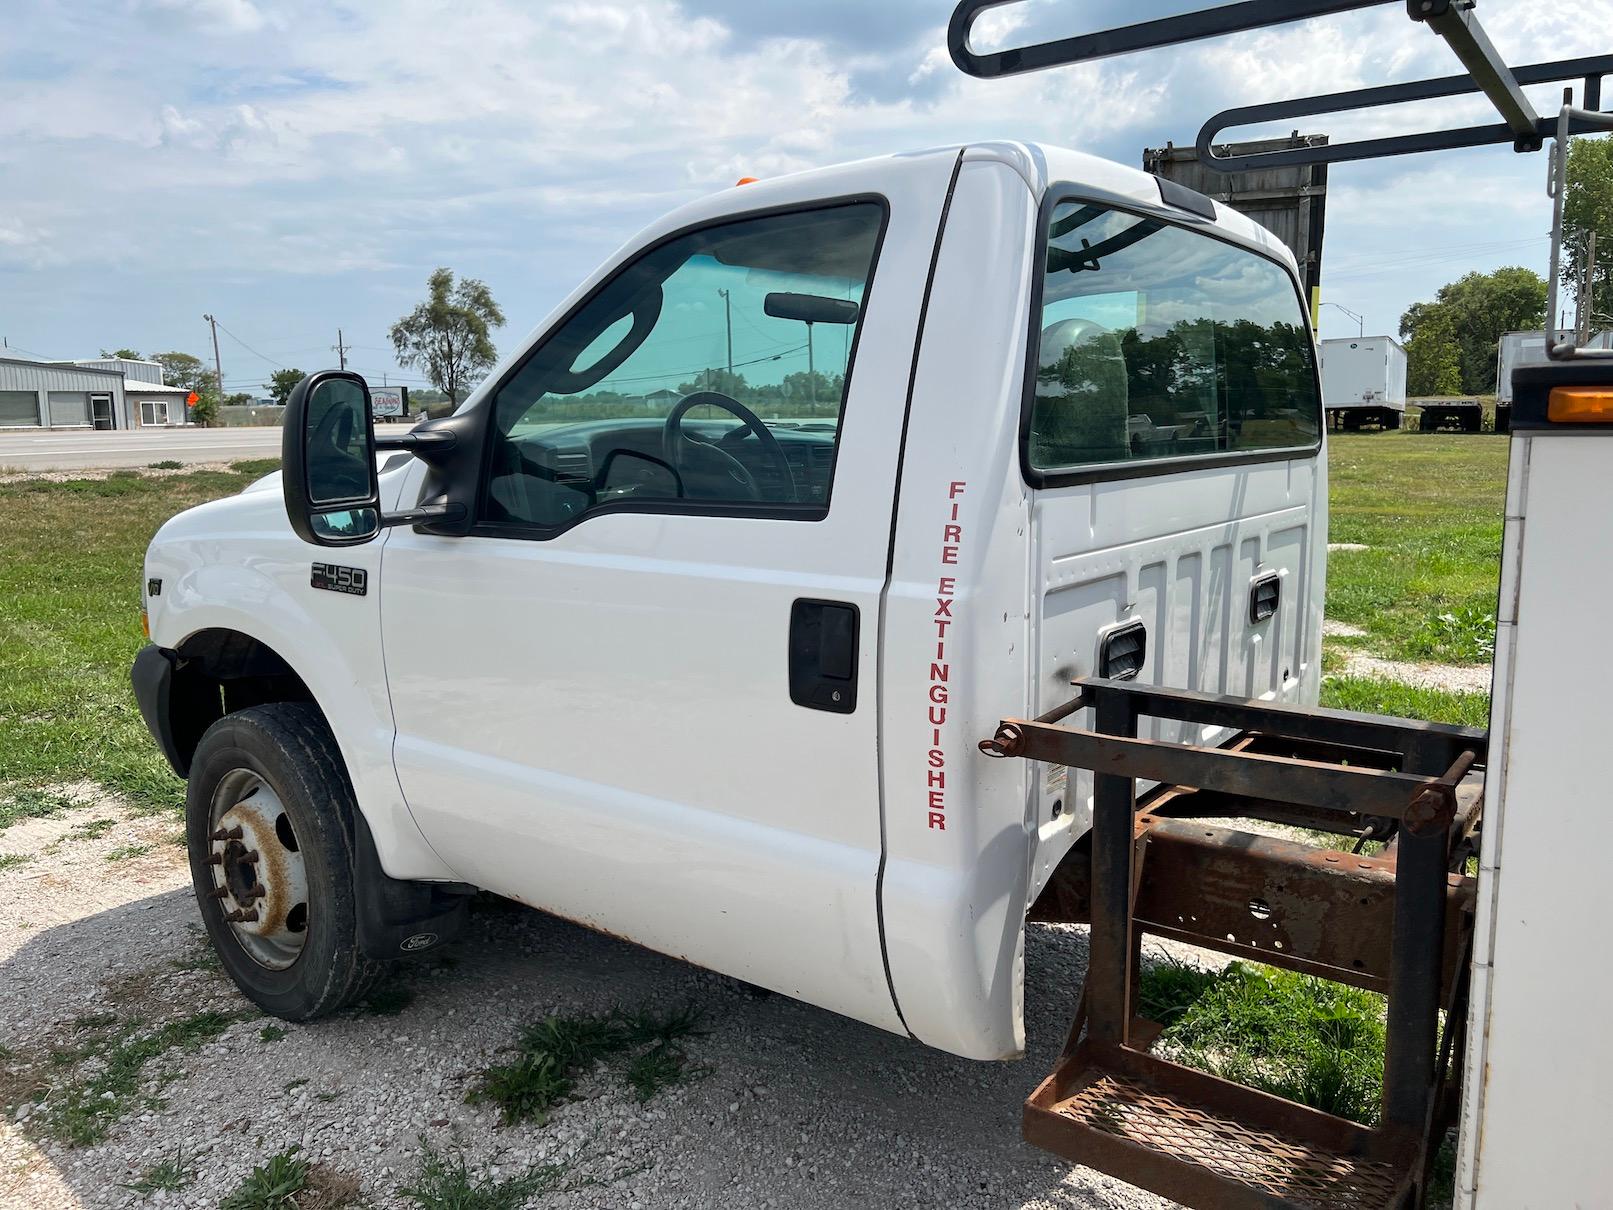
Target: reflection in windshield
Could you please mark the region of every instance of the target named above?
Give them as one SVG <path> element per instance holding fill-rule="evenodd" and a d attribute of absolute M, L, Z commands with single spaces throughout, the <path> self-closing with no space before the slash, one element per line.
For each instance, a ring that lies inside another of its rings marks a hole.
<path fill-rule="evenodd" d="M 1319 409 L 1313 369 L 1313 349 L 1294 286 L 1278 264 L 1226 242 L 1105 207 L 1064 203 L 1055 210 L 1050 228 L 1029 451 L 1033 467 L 1052 469 L 1144 459 L 1313 445 L 1319 433 Z"/>

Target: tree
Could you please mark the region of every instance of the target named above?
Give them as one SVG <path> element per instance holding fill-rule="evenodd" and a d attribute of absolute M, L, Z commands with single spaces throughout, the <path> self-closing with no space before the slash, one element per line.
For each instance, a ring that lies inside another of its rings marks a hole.
<path fill-rule="evenodd" d="M 215 424 L 218 419 L 219 400 L 216 393 L 199 395 L 197 402 L 189 408 L 191 422 L 204 427 L 209 427 Z"/>
<path fill-rule="evenodd" d="M 164 381 L 168 384 L 182 387 L 203 396 L 217 393 L 216 373 L 205 366 L 201 359 L 189 354 L 175 351 L 153 354 L 151 359 L 162 365 Z"/>
<path fill-rule="evenodd" d="M 431 382 L 446 393 L 452 405 L 462 401 L 471 384 L 496 363 L 496 351 L 489 331 L 504 324 L 505 318 L 486 285 L 478 279 L 455 280 L 452 270 L 439 267 L 428 279 L 429 297 L 389 330 L 401 367 L 422 369 Z"/>
<path fill-rule="evenodd" d="M 1407 364 L 1407 393 L 1414 397 L 1458 396 L 1462 390 L 1461 370 L 1456 341 L 1445 323 L 1434 319 L 1419 324 L 1406 346 Z"/>
<path fill-rule="evenodd" d="M 250 406 L 254 404 L 254 399 L 249 393 L 239 392 L 225 396 L 222 402 L 226 406 Z"/>
<path fill-rule="evenodd" d="M 1592 334 L 1603 325 L 1613 323 L 1613 138 L 1577 138 L 1570 144 L 1564 201 L 1564 224 L 1565 282 L 1572 283 L 1578 305 L 1589 316 Z M 1589 293 L 1591 306 L 1580 296 L 1591 231 L 1596 233 L 1596 265 Z"/>
<path fill-rule="evenodd" d="M 110 352 L 102 348 L 100 355 L 104 359 L 144 360 L 140 353 L 128 348 L 121 348 Z"/>
<path fill-rule="evenodd" d="M 285 406 L 291 392 L 305 375 L 300 369 L 288 368 L 272 372 L 270 381 L 264 384 L 277 405 Z"/>
<path fill-rule="evenodd" d="M 1427 358 L 1439 348 L 1438 336 L 1454 347 L 1461 392 L 1486 395 L 1495 389 L 1499 336 L 1508 331 L 1543 328 L 1547 287 L 1545 281 L 1532 270 L 1521 267 L 1504 267 L 1487 274 L 1474 271 L 1440 288 L 1434 301 L 1413 304 L 1401 317 L 1400 334 L 1408 349 L 1408 383 L 1415 373 L 1418 379 L 1449 377 L 1426 363 L 1415 367 L 1410 364 L 1411 346 L 1416 345 Z"/>

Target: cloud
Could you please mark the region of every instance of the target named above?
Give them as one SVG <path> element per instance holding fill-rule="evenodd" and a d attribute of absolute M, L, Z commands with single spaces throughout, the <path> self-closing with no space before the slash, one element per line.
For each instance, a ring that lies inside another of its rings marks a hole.
<path fill-rule="evenodd" d="M 200 340 L 195 314 L 214 309 L 257 348 L 321 348 L 338 325 L 384 351 L 384 328 L 416 299 L 427 272 L 442 263 L 487 281 L 523 331 L 617 244 L 669 207 L 737 179 L 955 141 L 1018 136 L 1072 145 L 1136 165 L 1144 147 L 1191 140 L 1207 115 L 1227 106 L 1454 71 L 1448 50 L 1396 9 L 1377 10 L 1131 58 L 995 81 L 969 80 L 954 69 L 943 46 L 951 0 L 828 0 L 815 4 L 750 0 L 455 0 L 107 0 L 78 4 L 20 6 L 0 55 L 0 88 L 25 102 L 0 107 L 0 170 L 8 182 L 0 238 L 0 298 L 39 300 L 18 319 L 39 329 L 22 342 L 65 354 L 107 343 L 170 347 Z M 1481 248 L 1341 281 L 1337 298 L 1387 330 L 1407 303 L 1491 255 L 1502 238 L 1543 228 L 1542 160 L 1491 150 L 1332 171 L 1328 263 L 1361 267 L 1389 260 L 1373 248 Z M 1496 42 L 1523 62 L 1606 49 L 1613 0 L 1563 13 L 1525 0 L 1493 0 L 1483 13 Z M 1105 0 L 1077 7 L 1035 3 L 990 14 L 980 40 L 1030 40 L 1182 10 L 1181 0 Z M 1415 113 L 1356 122 L 1357 134 L 1428 118 Z"/>
<path fill-rule="evenodd" d="M 155 21 L 159 23 L 192 28 L 206 33 L 235 34 L 255 33 L 263 29 L 267 23 L 265 16 L 251 0 L 137 0 L 132 9 L 136 17 Z"/>

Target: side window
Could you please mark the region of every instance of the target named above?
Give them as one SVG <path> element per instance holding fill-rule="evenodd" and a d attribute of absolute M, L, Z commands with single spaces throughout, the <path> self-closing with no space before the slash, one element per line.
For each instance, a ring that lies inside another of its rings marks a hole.
<path fill-rule="evenodd" d="M 858 202 L 711 226 L 659 245 L 622 269 L 593 298 L 541 343 L 495 396 L 490 469 L 482 509 L 484 522 L 558 528 L 601 506 L 678 503 L 695 509 L 756 509 L 821 517 L 827 506 L 848 376 L 884 217 L 882 205 Z"/>
<path fill-rule="evenodd" d="M 1320 430 L 1320 407 L 1313 370 L 1314 352 L 1295 287 L 1279 264 L 1238 246 L 1150 218 L 1097 205 L 1064 202 L 1054 208 L 1050 222 L 1028 450 L 1030 467 L 1054 473 L 1137 461 L 1316 446 Z"/>

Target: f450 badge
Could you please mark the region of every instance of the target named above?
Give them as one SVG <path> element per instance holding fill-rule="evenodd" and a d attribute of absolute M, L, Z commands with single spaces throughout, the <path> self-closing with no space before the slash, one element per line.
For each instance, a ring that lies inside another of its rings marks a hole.
<path fill-rule="evenodd" d="M 367 594 L 367 583 L 368 575 L 366 569 L 325 563 L 312 563 L 310 584 L 313 588 L 353 595 L 363 596 Z"/>

